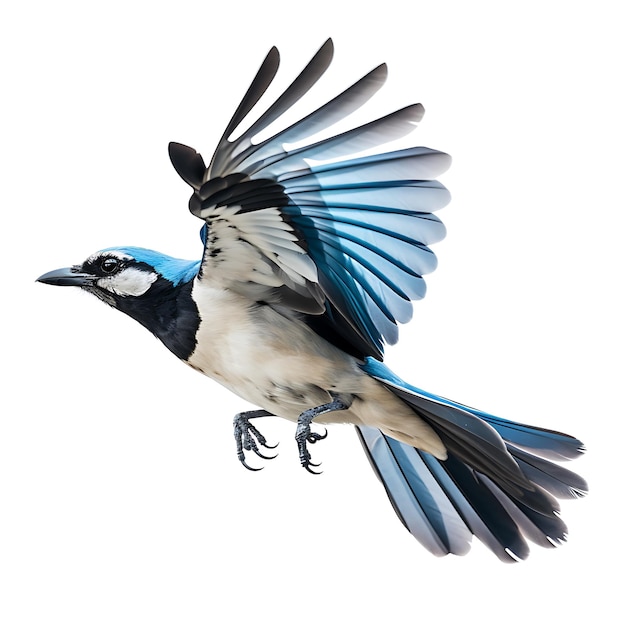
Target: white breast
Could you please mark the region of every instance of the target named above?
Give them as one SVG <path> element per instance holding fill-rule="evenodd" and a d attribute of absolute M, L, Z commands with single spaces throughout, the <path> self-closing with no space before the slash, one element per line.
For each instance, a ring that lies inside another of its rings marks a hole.
<path fill-rule="evenodd" d="M 199 308 L 201 323 L 197 335 L 197 346 L 188 360 L 189 364 L 222 384 L 247 401 L 286 418 L 295 419 L 303 410 L 329 401 L 327 390 L 333 388 L 342 377 L 347 387 L 355 387 L 351 379 L 360 380 L 362 374 L 353 359 L 321 339 L 303 323 L 283 316 L 269 306 L 259 306 L 232 292 L 204 285 L 197 280 L 192 294 Z"/>
<path fill-rule="evenodd" d="M 295 421 L 302 411 L 330 401 L 329 391 L 355 396 L 349 410 L 322 415 L 316 421 L 320 423 L 349 423 L 375 426 L 398 439 L 445 457 L 445 449 L 438 436 L 406 405 L 375 380 L 363 372 L 354 358 L 331 345 L 297 319 L 285 317 L 269 306 L 260 306 L 233 292 L 209 286 L 197 280 L 194 285 L 192 295 L 198 305 L 201 321 L 197 336 L 197 346 L 188 360 L 189 365 L 217 381 L 245 400 L 276 415 Z"/>

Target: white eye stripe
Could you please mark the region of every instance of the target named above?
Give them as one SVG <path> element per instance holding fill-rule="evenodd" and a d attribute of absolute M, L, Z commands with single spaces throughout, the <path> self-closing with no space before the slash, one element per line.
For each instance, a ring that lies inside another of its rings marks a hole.
<path fill-rule="evenodd" d="M 144 271 L 133 267 L 129 267 L 114 275 L 101 278 L 97 281 L 97 285 L 101 288 L 122 296 L 140 296 L 147 292 L 151 285 L 157 280 L 158 276 L 155 272 Z"/>

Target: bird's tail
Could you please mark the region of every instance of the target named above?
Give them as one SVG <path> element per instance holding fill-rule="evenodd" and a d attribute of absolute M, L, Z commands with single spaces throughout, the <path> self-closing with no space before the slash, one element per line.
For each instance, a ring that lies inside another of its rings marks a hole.
<path fill-rule="evenodd" d="M 478 536 L 502 561 L 514 561 L 526 558 L 529 551 L 525 538 L 546 547 L 554 547 L 567 539 L 567 528 L 559 515 L 558 499 L 581 497 L 587 493 L 587 484 L 581 477 L 553 462 L 572 459 L 584 452 L 584 444 L 569 435 L 505 420 L 423 391 L 402 381 L 380 362 L 368 358 L 363 368 L 405 402 L 438 433 L 448 451 L 448 458 L 442 461 L 429 454 L 388 437 L 376 428 L 357 426 L 360 440 L 400 519 L 417 540 L 435 555 L 464 554 L 469 550 L 472 535 Z"/>

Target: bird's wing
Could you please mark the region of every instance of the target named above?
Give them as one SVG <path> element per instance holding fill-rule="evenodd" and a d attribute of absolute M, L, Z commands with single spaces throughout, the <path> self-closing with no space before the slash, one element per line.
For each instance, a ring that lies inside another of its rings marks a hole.
<path fill-rule="evenodd" d="M 354 354 L 382 357 L 383 343 L 397 341 L 397 322 L 406 323 L 412 315 L 411 300 L 422 298 L 426 290 L 422 276 L 436 268 L 436 259 L 428 245 L 445 237 L 444 225 L 431 213 L 449 202 L 449 192 L 433 179 L 448 168 L 449 155 L 420 146 L 388 152 L 371 150 L 411 132 L 424 113 L 421 104 L 410 105 L 371 122 L 323 139 L 310 139 L 362 106 L 386 80 L 386 65 L 379 66 L 324 105 L 268 138 L 254 142 L 255 138 L 290 109 L 317 82 L 332 61 L 333 45 L 329 39 L 289 87 L 244 130 L 239 127 L 265 92 L 278 70 L 279 56 L 275 47 L 270 51 L 226 129 L 208 167 L 196 151 L 178 143 L 169 144 L 173 166 L 194 191 L 190 201 L 190 212 L 206 221 L 203 233 L 205 248 L 199 278 L 233 290 L 252 299 L 301 313 L 315 330 Z"/>

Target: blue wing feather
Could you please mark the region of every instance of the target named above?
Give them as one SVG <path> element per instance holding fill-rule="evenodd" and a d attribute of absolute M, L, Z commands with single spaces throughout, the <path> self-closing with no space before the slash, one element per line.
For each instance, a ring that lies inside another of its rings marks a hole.
<path fill-rule="evenodd" d="M 450 193 L 442 184 L 432 180 L 424 181 L 417 180 L 401 181 L 395 180 L 390 182 L 380 181 L 367 185 L 319 188 L 296 190 L 296 185 L 290 185 L 290 196 L 299 206 L 315 206 L 321 204 L 330 207 L 342 207 L 360 209 L 371 211 L 379 210 L 387 214 L 402 213 L 412 213 L 429 214 L 445 206 L 450 200 Z"/>
<path fill-rule="evenodd" d="M 195 189 L 189 209 L 208 224 L 201 235 L 205 243 L 205 262 L 220 270 L 220 280 L 240 292 L 273 304 L 296 307 L 298 312 L 325 315 L 325 323 L 312 325 L 342 336 L 338 341 L 356 355 L 382 357 L 383 344 L 397 341 L 397 323 L 411 319 L 412 307 L 410 300 L 424 297 L 425 285 L 422 276 L 436 268 L 436 257 L 427 246 L 445 237 L 445 227 L 432 213 L 449 202 L 449 192 L 434 179 L 449 167 L 450 156 L 422 146 L 381 152 L 380 145 L 410 133 L 425 112 L 421 104 L 412 104 L 344 132 L 314 139 L 365 103 L 383 85 L 388 71 L 382 64 L 323 105 L 258 143 L 253 143 L 315 85 L 332 61 L 332 43 L 328 40 L 296 79 L 245 128 L 240 128 L 274 78 L 280 61 L 275 48 L 269 53 L 223 135 L 200 184 L 202 159 L 193 149 L 174 143 L 169 148 L 177 172 Z M 291 283 L 270 291 L 255 281 L 255 272 L 274 266 L 278 283 L 289 275 Z M 254 233 L 255 251 L 247 250 L 227 228 Z M 307 255 L 317 269 L 318 277 L 300 274 L 308 267 L 301 255 Z M 249 213 L 270 209 L 262 229 Z M 216 238 L 231 236 L 231 246 L 220 246 Z M 293 235 L 301 249 L 283 243 Z M 211 280 L 215 271 L 202 272 L 202 280 Z M 207 237 L 214 219 L 213 237 Z M 298 298 L 288 297 L 295 288 Z M 237 275 L 245 267 L 245 275 Z"/>
<path fill-rule="evenodd" d="M 408 270 L 394 261 L 381 256 L 371 249 L 354 242 L 338 240 L 331 235 L 318 231 L 318 238 L 325 244 L 324 250 L 331 250 L 338 246 L 337 250 L 369 270 L 376 277 L 371 279 L 374 282 L 383 282 L 397 294 L 408 300 L 414 300 L 422 298 L 425 294 L 426 287 L 424 279 L 420 275 Z"/>
<path fill-rule="evenodd" d="M 369 249 L 380 257 L 384 258 L 400 267 L 406 271 L 420 276 L 434 271 L 437 263 L 434 253 L 419 241 L 398 233 L 392 234 L 361 227 L 361 226 L 329 219 L 312 218 L 310 221 L 316 229 L 334 236 L 339 245 L 349 247 L 353 244 Z M 297 218 L 293 221 L 298 223 Z"/>
<path fill-rule="evenodd" d="M 393 323 L 397 321 L 405 323 L 411 319 L 412 307 L 409 298 L 403 294 L 399 294 L 397 288 L 393 289 L 387 278 L 380 276 L 378 272 L 372 271 L 370 264 L 362 262 L 357 255 L 354 255 L 348 247 L 344 245 L 339 249 L 330 243 L 324 246 L 325 257 L 330 257 L 330 261 L 334 261 L 345 268 L 347 272 L 361 287 L 378 307 L 383 314 Z M 318 269 L 323 272 L 325 268 L 318 263 Z"/>
<path fill-rule="evenodd" d="M 320 276 L 320 282 L 330 301 L 341 315 L 354 324 L 359 334 L 363 333 L 365 340 L 377 351 L 383 351 L 383 340 L 394 344 L 397 340 L 397 326 L 385 316 L 362 288 L 346 270 L 340 266 L 329 266 Z"/>
<path fill-rule="evenodd" d="M 405 180 L 377 181 L 370 184 L 346 185 L 339 187 L 328 186 L 321 188 L 317 180 L 311 179 L 314 184 L 299 184 L 303 181 L 292 180 L 289 185 L 290 189 L 289 193 L 295 204 L 302 206 L 329 206 L 381 211 L 390 214 L 398 212 L 429 214 L 447 205 L 450 200 L 450 193 L 442 184 L 432 180 Z"/>
<path fill-rule="evenodd" d="M 350 189 L 375 186 L 385 183 L 390 183 L 400 186 L 415 182 L 429 181 L 445 172 L 450 164 L 450 156 L 445 153 L 423 147 L 415 147 L 396 151 L 366 156 L 330 163 L 312 164 L 305 169 L 293 170 L 280 174 L 275 178 L 290 192 L 315 189 Z"/>
<path fill-rule="evenodd" d="M 414 212 L 390 211 L 377 207 L 347 207 L 330 204 L 306 205 L 300 202 L 298 206 L 300 210 L 296 212 L 285 209 L 285 213 L 329 220 L 335 223 L 344 223 L 379 232 L 409 241 L 415 241 L 427 245 L 440 241 L 445 235 L 445 228 L 440 220 L 431 214 Z"/>

